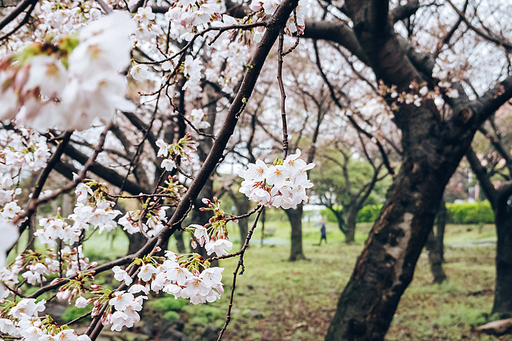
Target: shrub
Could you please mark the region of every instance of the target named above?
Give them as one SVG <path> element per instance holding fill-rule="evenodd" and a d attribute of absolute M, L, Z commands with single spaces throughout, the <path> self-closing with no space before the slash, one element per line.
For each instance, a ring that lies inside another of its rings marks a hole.
<path fill-rule="evenodd" d="M 447 223 L 452 224 L 494 224 L 494 213 L 489 202 L 487 201 L 483 201 L 482 202 L 455 204 L 451 203 L 447 204 Z M 358 212 L 357 223 L 365 223 L 374 222 L 378 217 L 382 208 L 382 205 L 366 205 Z M 337 222 L 336 217 L 330 210 L 326 208 L 321 211 L 322 216 L 326 218 L 328 222 Z M 341 208 L 341 206 L 336 206 L 335 209 Z"/>
<path fill-rule="evenodd" d="M 69 322 L 83 315 L 90 310 L 91 305 L 85 308 L 78 308 L 75 306 L 69 306 L 62 315 L 61 317 L 64 322 Z M 86 316 L 83 321 L 90 321 L 92 320 L 90 316 Z"/>
<path fill-rule="evenodd" d="M 176 311 L 169 311 L 164 314 L 164 318 L 172 321 L 177 320 L 179 320 L 180 316 Z"/>
<path fill-rule="evenodd" d="M 163 313 L 170 311 L 180 311 L 187 303 L 186 299 L 179 298 L 177 299 L 173 297 L 169 296 L 149 301 L 147 305 L 155 310 L 155 311 Z"/>
<path fill-rule="evenodd" d="M 358 223 L 366 223 L 375 221 L 378 217 L 383 206 L 384 205 L 367 205 L 362 208 L 358 213 L 357 220 Z"/>
<path fill-rule="evenodd" d="M 494 214 L 490 204 L 488 201 L 483 201 L 481 202 L 470 203 L 454 204 L 447 204 L 448 215 L 447 216 L 447 223 L 456 224 L 490 224 L 494 223 Z"/>

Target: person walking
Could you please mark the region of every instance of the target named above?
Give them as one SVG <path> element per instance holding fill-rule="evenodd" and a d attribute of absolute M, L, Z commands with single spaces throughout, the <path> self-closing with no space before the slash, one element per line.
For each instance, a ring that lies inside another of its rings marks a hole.
<path fill-rule="evenodd" d="M 320 230 L 321 234 L 321 237 L 319 245 L 321 245 L 323 239 L 324 241 L 325 239 L 325 243 L 327 243 L 326 234 L 326 227 L 324 223 L 322 223 L 321 232 Z"/>

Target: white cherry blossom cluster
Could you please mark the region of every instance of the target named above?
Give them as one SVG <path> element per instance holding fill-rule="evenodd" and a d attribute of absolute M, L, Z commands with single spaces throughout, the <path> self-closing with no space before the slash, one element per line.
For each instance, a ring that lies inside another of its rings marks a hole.
<path fill-rule="evenodd" d="M 121 211 L 113 209 L 114 203 L 103 199 L 98 200 L 90 204 L 85 204 L 78 202 L 73 214 L 69 215 L 68 218 L 74 221 L 73 227 L 77 230 L 88 230 L 89 224 L 98 228 L 98 233 L 100 234 L 105 231 L 108 232 L 112 231 L 117 225 L 114 219 L 121 214 Z"/>
<path fill-rule="evenodd" d="M 33 234 L 38 237 L 42 244 L 46 244 L 50 246 L 55 246 L 57 241 L 60 240 L 66 243 L 72 244 L 78 241 L 82 231 L 79 226 L 71 225 L 66 222 L 62 217 L 57 217 L 53 218 L 43 218 L 39 220 L 39 225 L 43 227 L 43 229 L 39 229 Z"/>
<path fill-rule="evenodd" d="M 9 120 L 15 118 L 22 125 L 36 128 L 42 130 L 55 127 L 64 130 L 81 130 L 89 128 L 93 119 L 100 118 L 107 120 L 112 118 L 116 109 L 133 110 L 133 104 L 125 99 L 126 85 L 125 77 L 117 73 L 129 66 L 131 45 L 130 35 L 135 31 L 136 25 L 129 14 L 124 12 L 116 12 L 91 23 L 80 30 L 78 39 L 70 35 L 59 43 L 50 54 L 41 44 L 35 44 L 28 47 L 15 58 L 11 57 L 4 61 L 0 70 L 0 100 L 3 104 L 0 110 L 0 120 Z"/>
<path fill-rule="evenodd" d="M 122 213 L 112 208 L 113 203 L 103 199 L 95 197 L 91 187 L 81 182 L 74 191 L 77 197 L 77 203 L 74 209 L 74 213 L 69 215 L 67 218 L 73 220 L 74 224 L 68 224 L 59 214 L 54 218 L 46 218 L 40 219 L 39 223 L 43 228 L 36 231 L 35 234 L 43 244 L 54 246 L 58 239 L 69 244 L 77 243 L 83 230 L 88 230 L 90 225 L 97 227 L 99 235 L 104 231 L 111 232 L 117 225 L 114 219 Z"/>
<path fill-rule="evenodd" d="M 0 319 L 0 332 L 15 338 L 19 338 L 26 341 L 46 341 L 50 340 L 69 341 L 91 341 L 87 335 L 79 335 L 72 329 L 59 327 L 52 321 L 39 317 L 39 313 L 44 311 L 46 302 L 44 299 L 38 302 L 34 299 L 29 299 L 25 298 L 17 303 L 11 302 L 10 309 L 6 309 Z"/>
<path fill-rule="evenodd" d="M 114 278 L 119 281 L 123 281 L 129 288 L 127 293 L 122 295 L 130 295 L 128 301 L 133 300 L 133 295 L 142 292 L 147 295 L 150 290 L 156 293 L 163 291 L 174 296 L 189 299 L 192 304 L 212 302 L 219 298 L 224 291 L 223 286 L 221 281 L 222 277 L 223 268 L 213 267 L 208 267 L 197 258 L 193 258 L 189 261 L 180 262 L 180 256 L 177 255 L 170 251 L 166 251 L 164 260 L 160 263 L 153 260 L 142 265 L 137 275 L 138 279 L 137 284 L 132 284 L 133 281 L 128 272 L 117 266 L 113 268 L 114 274 Z M 199 266 L 206 267 L 202 272 L 197 271 Z M 144 285 L 140 283 L 147 283 Z"/>
<path fill-rule="evenodd" d="M 205 116 L 204 112 L 202 108 L 198 109 L 195 109 L 191 110 L 190 115 L 190 120 L 193 125 L 198 129 L 206 129 L 211 126 L 208 122 L 203 120 L 204 116 Z"/>
<path fill-rule="evenodd" d="M 28 283 L 34 285 L 44 282 L 46 279 L 45 275 L 56 274 L 59 270 L 59 263 L 57 260 L 53 260 L 47 257 L 44 262 L 35 262 L 31 264 L 26 267 L 28 271 L 24 272 L 22 275 L 23 278 L 26 279 Z"/>
<path fill-rule="evenodd" d="M 308 201 L 306 190 L 314 185 L 308 179 L 307 171 L 314 167 L 313 163 L 308 164 L 299 158 L 301 151 L 297 149 L 296 154 L 291 154 L 280 164 L 266 165 L 262 160 L 257 160 L 255 164 L 249 164 L 247 170 L 241 171 L 239 175 L 244 179 L 239 190 L 240 192 L 245 194 L 250 200 L 266 206 L 281 207 L 285 209 L 294 208 L 299 204 Z"/>
<path fill-rule="evenodd" d="M 157 153 L 157 157 L 165 157 L 160 166 L 168 171 L 172 171 L 176 166 L 175 159 L 179 156 L 183 162 L 188 162 L 191 158 L 191 153 L 196 151 L 195 142 L 191 139 L 191 135 L 192 134 L 188 133 L 176 143 L 172 144 L 168 144 L 162 139 L 157 140 L 156 144 L 159 148 Z"/>
<path fill-rule="evenodd" d="M 288 20 L 286 25 L 286 29 L 287 33 L 291 35 L 297 32 L 298 36 L 299 35 L 303 34 L 305 27 L 305 18 L 308 12 L 309 8 L 309 0 L 299 0 L 298 5 L 294 12 L 290 16 Z M 250 5 L 250 9 L 256 12 L 262 12 L 267 15 L 273 15 L 278 7 L 282 1 L 278 0 L 252 0 Z"/>
<path fill-rule="evenodd" d="M 433 90 L 430 90 L 425 83 L 419 84 L 417 82 L 413 81 L 409 86 L 410 91 L 403 91 L 399 94 L 396 86 L 387 87 L 381 80 L 379 83 L 379 88 L 381 95 L 385 97 L 388 96 L 395 101 L 391 103 L 391 110 L 398 110 L 398 103 L 408 105 L 413 104 L 418 107 L 420 107 L 423 101 L 429 99 L 434 100 L 435 104 L 439 106 L 444 104 L 443 96 L 450 98 L 458 98 L 459 94 L 457 89 L 451 88 L 452 83 L 445 80 L 443 80 L 436 85 Z"/>
<path fill-rule="evenodd" d="M 204 68 L 201 61 L 199 59 L 195 59 L 189 55 L 185 59 L 183 66 L 183 73 L 187 79 L 187 80 L 183 87 L 183 90 L 190 89 L 191 92 L 200 92 L 201 90 L 200 83 L 202 75 L 202 71 Z"/>
<path fill-rule="evenodd" d="M 72 3 L 58 3 L 47 1 L 43 1 L 36 6 L 34 15 L 37 15 L 39 23 L 36 32 L 36 36 L 43 38 L 52 35 L 58 38 L 75 32 L 82 27 L 89 21 L 93 21 L 99 19 L 101 16 L 101 11 L 98 3 L 91 1 L 85 1 L 81 3 L 81 6 L 72 6 Z"/>
<path fill-rule="evenodd" d="M 62 271 L 67 276 L 73 276 L 80 272 L 98 264 L 95 262 L 89 263 L 89 259 L 85 257 L 82 251 L 82 246 L 72 249 L 67 246 L 60 250 L 60 255 L 52 254 L 45 255 L 37 254 L 31 251 L 27 254 L 18 255 L 13 265 L 9 268 L 4 267 L 0 269 L 0 281 L 11 287 L 19 282 L 17 275 L 21 273 L 21 277 L 25 279 L 30 284 L 35 285 L 44 282 L 47 278 L 44 276 L 54 275 Z M 3 298 L 8 294 L 10 292 L 5 292 Z"/>
<path fill-rule="evenodd" d="M 226 238 L 224 234 L 220 237 L 210 238 L 207 230 L 204 226 L 193 224 L 189 226 L 195 228 L 194 236 L 200 246 L 204 246 L 206 250 L 208 255 L 210 255 L 214 253 L 218 256 L 227 255 L 232 248 L 234 244 Z"/>
<path fill-rule="evenodd" d="M 135 32 L 136 41 L 134 42 L 140 47 L 142 42 L 156 45 L 156 41 L 158 36 L 160 36 L 163 32 L 160 26 L 154 21 L 156 17 L 152 10 L 151 6 L 144 7 L 139 7 L 137 12 L 133 18 L 137 22 L 138 26 Z"/>
<path fill-rule="evenodd" d="M 45 166 L 50 154 L 45 138 L 34 132 L 23 128 L 18 128 L 13 125 L 13 130 L 9 130 L 5 129 L 0 131 L 0 232 L 3 237 L 0 242 L 0 267 L 4 267 L 6 251 L 9 250 L 18 238 L 18 228 L 13 222 L 22 211 L 21 207 L 19 206 L 16 198 L 23 191 L 19 187 L 22 173 L 29 171 L 35 171 L 39 170 Z M 0 296 L 4 295 L 4 287 L 0 285 Z"/>
<path fill-rule="evenodd" d="M 180 0 L 174 2 L 165 15 L 166 19 L 169 20 L 171 27 L 171 36 L 175 39 L 182 39 L 190 41 L 197 31 L 201 31 L 208 27 L 209 24 L 219 20 L 223 17 L 220 15 L 226 11 L 225 5 L 223 1 L 207 0 L 196 1 L 194 0 Z M 212 35 L 216 35 L 214 31 Z"/>
<path fill-rule="evenodd" d="M 0 245 L 0 266 L 2 266 L 5 252 L 14 242 L 17 235 L 16 227 L 10 222 L 22 211 L 15 198 L 22 192 L 18 185 L 22 171 L 37 171 L 44 167 L 50 154 L 45 138 L 27 129 L 21 128 L 18 132 L 6 130 L 0 130 L 0 230 L 6 237 Z"/>
<path fill-rule="evenodd" d="M 174 296 L 189 299 L 192 304 L 196 304 L 214 301 L 220 297 L 224 291 L 223 286 L 221 281 L 222 277 L 223 268 L 214 267 L 205 269 L 200 273 L 197 269 L 190 270 L 186 267 L 180 264 L 176 255 L 171 252 L 166 252 L 167 259 L 154 270 L 152 268 L 148 271 L 155 271 L 154 278 L 151 284 L 151 289 L 156 292 L 163 291 Z"/>
<path fill-rule="evenodd" d="M 129 211 L 121 218 L 119 219 L 119 223 L 127 233 L 132 234 L 141 232 L 150 237 L 154 237 L 165 227 L 166 217 L 166 212 L 169 207 L 167 206 L 163 206 L 150 210 L 142 209 L 144 210 Z M 142 213 L 145 213 L 144 217 L 140 217 Z"/>
<path fill-rule="evenodd" d="M 212 202 L 209 198 L 202 198 L 202 203 L 207 206 L 199 208 L 202 211 L 210 211 L 214 214 L 205 225 L 192 224 L 185 230 L 193 233 L 194 237 L 191 244 L 195 248 L 197 243 L 202 247 L 204 246 L 208 255 L 215 253 L 219 256 L 227 255 L 233 246 L 233 242 L 229 241 L 228 232 L 226 226 L 228 221 L 238 222 L 237 221 L 236 217 L 227 217 L 225 213 L 221 208 L 221 203 L 218 198 L 214 197 Z"/>
<path fill-rule="evenodd" d="M 0 130 L 0 172 L 5 173 L 16 173 L 21 170 L 37 171 L 45 167 L 50 154 L 45 138 L 33 131 L 20 127 L 15 127 L 16 130 Z M 9 187 L 12 185 L 4 185 L 2 182 L 2 187 Z M 3 106 L 0 106 L 1 111 Z"/>
<path fill-rule="evenodd" d="M 0 282 L 2 283 L 0 286 L 0 299 L 6 298 L 10 293 L 5 286 L 11 287 L 18 283 L 19 283 L 18 274 L 24 267 L 23 263 L 24 259 L 22 255 L 18 255 L 15 260 L 14 264 L 9 268 L 4 267 L 0 268 Z"/>
<path fill-rule="evenodd" d="M 106 323 L 111 323 L 111 331 L 121 331 L 122 327 L 126 327 L 131 328 L 136 323 L 140 321 L 140 315 L 137 313 L 142 310 L 143 304 L 143 300 L 148 298 L 146 296 L 140 295 L 136 297 L 131 292 L 119 291 L 114 293 L 114 297 L 109 300 L 109 305 L 115 308 L 115 312 L 111 313 L 107 316 Z"/>

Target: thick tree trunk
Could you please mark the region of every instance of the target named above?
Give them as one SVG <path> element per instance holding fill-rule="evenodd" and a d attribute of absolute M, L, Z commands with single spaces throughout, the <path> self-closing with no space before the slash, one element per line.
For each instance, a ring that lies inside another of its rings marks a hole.
<path fill-rule="evenodd" d="M 507 203 L 508 196 L 497 197 L 502 203 L 499 203 L 495 212 L 495 221 L 497 232 L 496 268 L 496 276 L 494 301 L 492 313 L 498 313 L 504 317 L 510 317 L 512 314 L 512 292 L 511 288 L 512 282 L 512 211 Z"/>
<path fill-rule="evenodd" d="M 467 132 L 451 144 L 446 145 L 446 139 L 421 134 L 427 138 L 415 145 L 411 144 L 407 146 L 407 153 L 399 173 L 390 189 L 387 200 L 367 239 L 364 250 L 357 260 L 353 273 L 338 302 L 337 310 L 324 340 L 333 341 L 350 340 L 379 341 L 383 340 L 391 322 L 401 296 L 411 281 L 416 263 L 433 225 L 434 219 L 442 198 L 445 186 L 471 141 L 472 132 Z M 423 132 L 428 130 L 424 119 L 422 124 L 417 126 Z"/>
<path fill-rule="evenodd" d="M 446 280 L 446 276 L 443 269 L 442 264 L 442 257 L 438 246 L 437 239 L 434 233 L 434 230 L 432 229 L 428 237 L 426 244 L 426 249 L 427 249 L 430 266 L 431 271 L 434 278 L 433 283 L 440 284 Z"/>
<path fill-rule="evenodd" d="M 355 234 L 357 219 L 358 210 L 357 208 L 353 206 L 349 206 L 347 210 L 347 214 L 345 215 L 346 219 L 345 230 L 346 230 L 345 237 L 345 243 L 349 244 L 354 242 L 355 240 Z"/>
<path fill-rule="evenodd" d="M 249 212 L 251 208 L 249 199 L 245 195 L 234 198 L 235 194 L 233 196 L 237 215 L 245 214 Z M 248 233 L 248 218 L 241 218 L 243 219 L 238 219 L 238 223 L 240 236 L 240 241 L 241 245 L 243 245 Z"/>
<path fill-rule="evenodd" d="M 131 234 L 127 233 L 123 230 L 125 233 L 129 240 L 129 245 L 127 255 L 131 255 L 137 253 L 145 244 L 147 240 L 141 233 L 137 233 Z"/>
<path fill-rule="evenodd" d="M 238 224 L 239 228 L 240 240 L 241 245 L 243 245 L 245 240 L 246 240 L 248 232 L 248 218 L 241 218 L 243 219 L 239 219 Z M 249 211 L 245 211 L 246 214 Z"/>
<path fill-rule="evenodd" d="M 447 218 L 447 212 L 446 203 L 443 199 L 442 201 L 439 210 L 437 214 L 437 228 L 436 241 L 438 250 L 441 261 L 443 263 L 445 262 L 444 257 L 444 237 Z"/>
<path fill-rule="evenodd" d="M 175 242 L 176 242 L 176 246 L 178 253 L 183 254 L 187 253 L 186 252 L 186 248 L 185 243 L 183 237 L 184 232 L 182 230 L 178 229 L 174 234 Z"/>
<path fill-rule="evenodd" d="M 344 218 L 338 218 L 337 221 L 338 227 L 341 232 L 345 235 L 346 233 L 345 227 L 345 223 L 343 219 Z"/>
<path fill-rule="evenodd" d="M 285 210 L 291 225 L 291 250 L 290 254 L 289 261 L 294 261 L 307 259 L 303 253 L 302 236 L 302 223 L 303 205 L 299 204 L 296 209 L 289 209 Z"/>
<path fill-rule="evenodd" d="M 345 227 L 345 221 L 343 215 L 343 211 L 341 210 L 336 210 L 331 206 L 326 206 L 335 216 L 336 218 L 339 230 L 345 235 L 346 234 Z"/>
<path fill-rule="evenodd" d="M 481 185 L 486 196 L 491 203 L 494 212 L 497 235 L 496 264 L 496 274 L 494 304 L 493 303 L 492 313 L 497 313 L 506 316 L 512 314 L 512 289 L 510 291 L 512 280 L 512 210 L 509 204 L 509 199 L 512 194 L 512 182 L 503 183 L 498 189 L 494 187 L 486 170 L 482 165 L 475 152 L 471 149 L 467 152 L 466 156 Z"/>
<path fill-rule="evenodd" d="M 437 213 L 437 235 L 432 228 L 425 245 L 427 250 L 431 272 L 434 278 L 432 283 L 442 284 L 447 278 L 442 266 L 443 260 L 443 256 L 442 252 L 443 248 L 443 244 L 444 230 L 446 222 L 446 208 L 445 203 L 446 202 L 442 201 Z"/>

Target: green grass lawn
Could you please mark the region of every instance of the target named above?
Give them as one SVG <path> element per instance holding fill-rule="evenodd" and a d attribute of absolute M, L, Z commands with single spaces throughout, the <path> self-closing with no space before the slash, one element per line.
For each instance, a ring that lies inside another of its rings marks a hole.
<path fill-rule="evenodd" d="M 288 263 L 290 227 L 284 222 L 267 222 L 266 229 L 275 229 L 275 233 L 266 239 L 277 244 L 260 247 L 259 242 L 247 251 L 245 260 L 246 270 L 243 276 L 239 276 L 234 302 L 234 315 L 226 336 L 226 340 L 322 340 L 335 310 L 338 297 L 349 278 L 354 264 L 372 224 L 358 224 L 355 245 L 345 245 L 344 238 L 335 224 L 327 223 L 327 245 L 317 246 L 320 236 L 319 227 L 312 223 L 305 223 L 303 227 L 304 253 L 309 260 L 292 263 Z M 494 280 L 494 246 L 479 246 L 478 241 L 495 240 L 494 226 L 449 225 L 446 229 L 446 245 L 446 260 L 445 268 L 449 281 L 442 285 L 432 285 L 427 256 L 423 253 L 418 263 L 414 280 L 403 296 L 387 336 L 387 340 L 498 340 L 499 338 L 479 335 L 474 331 L 475 327 L 485 322 L 492 307 Z M 224 283 L 230 283 L 236 259 L 222 261 L 221 266 L 226 268 L 224 275 Z M 227 309 L 228 295 L 224 294 L 221 300 L 209 305 L 223 311 Z M 188 332 L 201 330 L 201 325 L 188 325 Z M 201 310 L 201 306 L 195 306 L 188 313 Z M 217 319 L 214 324 L 221 325 L 224 319 Z M 507 335 L 499 340 L 512 340 Z M 226 284 L 226 291 L 230 291 L 230 285 Z M 260 231 L 254 235 L 260 239 Z"/>
<path fill-rule="evenodd" d="M 223 340 L 322 340 L 335 310 L 338 298 L 349 278 L 357 257 L 361 250 L 371 224 L 358 224 L 355 245 L 345 245 L 343 236 L 335 224 L 327 223 L 327 234 L 328 244 L 317 245 L 320 238 L 320 227 L 311 222 L 303 225 L 304 252 L 308 260 L 288 263 L 290 227 L 286 222 L 267 222 L 266 229 L 275 229 L 273 236 L 266 236 L 265 240 L 274 244 L 261 246 L 257 239 L 245 254 L 245 273 L 238 278 L 234 300 L 233 317 Z M 494 226 L 448 225 L 446 231 L 445 268 L 449 281 L 441 286 L 432 284 L 426 254 L 421 254 L 413 282 L 404 294 L 386 338 L 393 340 L 512 340 L 508 335 L 500 338 L 478 335 L 474 330 L 479 325 L 485 323 L 492 306 L 494 281 L 494 245 L 479 245 L 479 241 L 495 240 Z M 201 340 L 208 325 L 220 328 L 224 322 L 231 289 L 232 273 L 236 265 L 237 259 L 222 260 L 220 266 L 225 268 L 222 276 L 226 291 L 221 299 L 211 304 L 193 306 L 187 303 L 175 305 L 173 298 L 162 301 L 156 312 L 170 323 L 178 317 L 185 322 L 184 333 L 196 340 Z M 128 245 L 126 237 L 119 231 L 113 240 L 111 235 L 92 234 L 85 252 L 92 259 L 104 260 L 123 255 Z M 233 223 L 230 233 L 233 240 L 237 239 L 238 231 Z M 259 239 L 261 231 L 257 229 L 254 237 Z M 175 249 L 173 241 L 169 249 Z M 149 311 L 157 309 L 150 305 Z M 239 242 L 233 248 L 240 248 Z"/>

